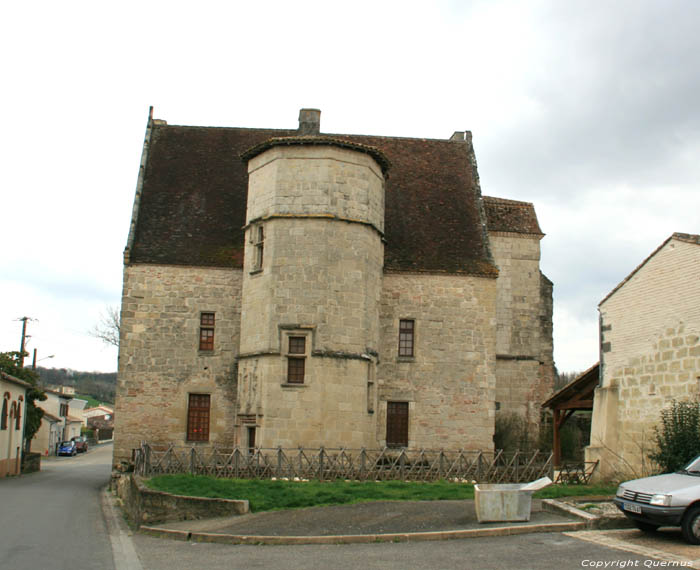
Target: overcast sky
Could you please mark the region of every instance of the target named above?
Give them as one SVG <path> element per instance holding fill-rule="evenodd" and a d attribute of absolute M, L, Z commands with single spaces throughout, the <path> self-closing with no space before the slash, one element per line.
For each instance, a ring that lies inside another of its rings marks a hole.
<path fill-rule="evenodd" d="M 105 371 L 117 370 L 117 354 L 87 334 L 108 305 L 119 306 L 122 281 L 122 253 L 126 243 L 149 105 L 157 118 L 183 125 L 296 128 L 299 108 L 320 107 L 322 132 L 437 138 L 447 138 L 456 130 L 472 130 L 483 194 L 534 202 L 543 231 L 541 268 L 554 283 L 554 358 L 560 371 L 584 370 L 598 359 L 597 306 L 604 296 L 674 231 L 700 234 L 700 1 L 478 1 L 228 2 L 91 2 L 11 2 L 0 9 L 0 45 L 3 55 L 0 251 L 0 351 L 19 349 L 22 316 L 28 316 L 29 352 L 36 348 L 42 366 Z"/>

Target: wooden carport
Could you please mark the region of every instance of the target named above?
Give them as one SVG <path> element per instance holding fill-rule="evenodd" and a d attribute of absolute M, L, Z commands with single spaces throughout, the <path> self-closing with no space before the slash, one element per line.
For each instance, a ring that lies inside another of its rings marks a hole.
<path fill-rule="evenodd" d="M 591 411 L 593 407 L 594 391 L 599 382 L 599 363 L 595 364 L 557 392 L 549 399 L 542 404 L 542 408 L 550 408 L 553 413 L 553 460 L 555 468 L 561 467 L 561 441 L 560 437 L 561 429 L 565 423 L 575 412 L 584 410 Z"/>

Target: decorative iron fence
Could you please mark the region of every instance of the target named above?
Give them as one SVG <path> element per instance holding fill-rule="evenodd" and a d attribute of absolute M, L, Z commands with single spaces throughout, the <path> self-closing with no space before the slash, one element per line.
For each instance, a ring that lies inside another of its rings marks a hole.
<path fill-rule="evenodd" d="M 187 447 L 144 443 L 134 453 L 135 473 L 147 477 L 164 474 L 185 473 L 231 478 L 261 479 L 318 480 L 389 480 L 422 481 L 453 480 L 486 483 L 515 483 L 531 481 L 546 476 L 553 478 L 552 455 L 539 452 L 493 452 L 471 451 L 419 450 L 384 448 L 380 450 L 362 449 L 285 449 L 281 448 L 249 450 L 245 448 Z"/>

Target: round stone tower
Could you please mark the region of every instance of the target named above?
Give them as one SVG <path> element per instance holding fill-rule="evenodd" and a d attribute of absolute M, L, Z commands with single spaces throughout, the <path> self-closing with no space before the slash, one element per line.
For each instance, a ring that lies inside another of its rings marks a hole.
<path fill-rule="evenodd" d="M 242 297 L 238 397 L 239 445 L 254 447 L 356 447 L 376 445 L 374 372 L 379 342 L 379 306 L 382 283 L 384 210 L 384 177 L 389 163 L 377 149 L 319 135 L 314 127 L 314 110 L 302 110 L 304 136 L 271 139 L 249 150 L 243 157 L 248 163 L 249 180 L 246 223 L 246 242 Z"/>

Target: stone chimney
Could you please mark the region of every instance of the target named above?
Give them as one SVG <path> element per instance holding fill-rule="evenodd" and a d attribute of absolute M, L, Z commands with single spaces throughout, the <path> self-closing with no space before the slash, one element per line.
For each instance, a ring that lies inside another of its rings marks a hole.
<path fill-rule="evenodd" d="M 311 135 L 318 135 L 320 132 L 320 117 L 321 111 L 318 109 L 307 109 L 301 109 L 299 115 L 299 127 L 298 132 L 300 136 Z"/>

